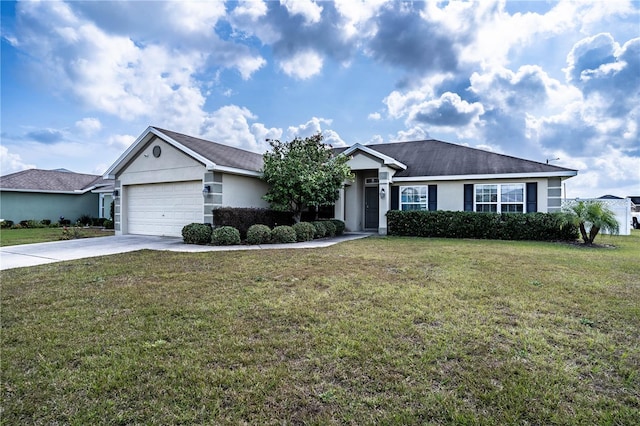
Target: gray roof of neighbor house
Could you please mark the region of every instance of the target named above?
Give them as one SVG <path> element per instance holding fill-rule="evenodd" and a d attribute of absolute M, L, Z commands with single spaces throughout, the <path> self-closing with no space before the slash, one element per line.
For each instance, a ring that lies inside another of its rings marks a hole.
<path fill-rule="evenodd" d="M 567 172 L 569 174 L 578 174 L 575 170 L 491 152 L 436 140 L 425 140 L 421 141 L 365 145 L 370 149 L 395 159 L 407 166 L 406 170 L 399 170 L 393 177 L 442 176 L 485 175 L 547 173 Z M 338 148 L 334 151 L 338 153 L 344 152 L 347 148 Z"/>
<path fill-rule="evenodd" d="M 44 192 L 83 193 L 89 191 L 98 187 L 112 185 L 114 181 L 106 180 L 101 176 L 88 174 L 83 174 L 60 170 L 29 169 L 0 177 L 0 190 L 5 191 Z"/>
<path fill-rule="evenodd" d="M 179 133 L 156 127 L 153 128 L 191 150 L 210 160 L 219 166 L 231 167 L 238 169 L 254 171 L 260 171 L 263 166 L 263 155 L 249 151 Z"/>

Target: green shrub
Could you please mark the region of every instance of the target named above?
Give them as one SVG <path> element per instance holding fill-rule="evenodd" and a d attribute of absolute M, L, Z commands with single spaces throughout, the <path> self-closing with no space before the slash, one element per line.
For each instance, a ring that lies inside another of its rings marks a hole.
<path fill-rule="evenodd" d="M 323 220 L 325 221 L 322 221 L 326 229 L 326 236 L 330 237 L 334 237 L 336 234 L 336 226 L 332 221 L 328 220 Z"/>
<path fill-rule="evenodd" d="M 187 244 L 193 244 L 206 245 L 211 241 L 212 229 L 209 224 L 195 223 L 190 223 L 192 224 L 185 225 L 182 229 L 183 242 Z"/>
<path fill-rule="evenodd" d="M 292 226 L 296 234 L 296 239 L 298 242 L 309 241 L 314 239 L 315 232 L 315 228 L 312 223 L 306 222 L 299 222 Z"/>
<path fill-rule="evenodd" d="M 49 219 L 44 219 L 40 221 L 40 224 L 46 227 L 47 227 L 51 225 L 51 220 Z"/>
<path fill-rule="evenodd" d="M 344 221 L 336 219 L 330 219 L 329 221 L 333 223 L 334 224 L 336 228 L 335 235 L 338 236 L 343 235 L 346 226 Z"/>
<path fill-rule="evenodd" d="M 274 228 L 271 232 L 271 241 L 274 243 L 292 243 L 296 242 L 296 232 L 293 227 L 285 225 L 281 225 Z"/>
<path fill-rule="evenodd" d="M 569 223 L 562 213 L 528 213 L 524 214 L 508 213 L 499 214 L 493 213 L 438 211 L 402 211 L 392 210 L 387 213 L 389 235 L 449 238 L 498 239 L 502 240 L 575 241 L 578 236 L 578 230 L 576 226 Z"/>
<path fill-rule="evenodd" d="M 247 231 L 247 236 L 246 240 L 248 244 L 265 244 L 270 242 L 271 236 L 271 229 L 267 225 L 259 224 L 253 224 Z"/>
<path fill-rule="evenodd" d="M 246 239 L 248 228 L 255 224 L 263 224 L 272 228 L 279 225 L 289 225 L 293 224 L 293 217 L 291 212 L 286 212 L 257 208 L 236 208 L 222 207 L 213 209 L 213 222 L 216 227 L 227 226 L 231 226 L 237 228 L 240 232 L 242 239 Z"/>
<path fill-rule="evenodd" d="M 315 221 L 311 222 L 315 229 L 314 238 L 321 238 L 327 235 L 327 229 L 323 221 Z"/>
<path fill-rule="evenodd" d="M 106 219 L 103 224 L 104 228 L 107 229 L 114 229 L 114 222 L 112 220 Z"/>
<path fill-rule="evenodd" d="M 91 225 L 92 221 L 92 219 L 89 215 L 85 214 L 84 214 L 80 216 L 76 222 L 77 223 L 81 225 L 87 226 Z"/>
<path fill-rule="evenodd" d="M 241 240 L 239 231 L 235 227 L 227 226 L 223 226 L 213 229 L 211 237 L 211 242 L 215 245 L 235 245 L 240 244 Z"/>
<path fill-rule="evenodd" d="M 40 222 L 42 221 L 38 221 L 33 219 L 28 219 L 30 220 L 21 220 L 19 224 L 21 228 L 43 228 L 46 226 Z"/>
<path fill-rule="evenodd" d="M 14 226 L 14 222 L 10 220 L 2 220 L 4 221 L 0 222 L 0 228 L 5 229 L 11 228 Z"/>

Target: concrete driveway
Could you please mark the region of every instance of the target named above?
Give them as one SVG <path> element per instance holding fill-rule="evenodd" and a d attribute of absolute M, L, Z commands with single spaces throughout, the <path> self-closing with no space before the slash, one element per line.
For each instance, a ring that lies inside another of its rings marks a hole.
<path fill-rule="evenodd" d="M 222 246 L 204 246 L 183 244 L 182 238 L 133 235 L 101 237 L 20 245 L 4 247 L 0 247 L 0 270 L 33 266 L 50 263 L 129 252 L 146 249 L 185 252 L 223 251 L 238 250 L 310 248 L 326 247 L 340 242 L 367 237 L 371 233 L 347 233 L 342 236 L 333 238 L 300 243 L 288 244 Z"/>

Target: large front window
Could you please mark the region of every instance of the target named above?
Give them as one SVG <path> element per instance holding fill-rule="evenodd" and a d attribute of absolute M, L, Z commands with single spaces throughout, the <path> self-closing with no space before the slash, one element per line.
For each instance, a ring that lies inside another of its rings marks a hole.
<path fill-rule="evenodd" d="M 509 213 L 524 213 L 524 198 L 525 184 L 482 184 L 475 186 L 475 211 L 480 212 Z"/>
<path fill-rule="evenodd" d="M 400 210 L 428 210 L 427 195 L 427 186 L 404 186 L 400 188 Z"/>

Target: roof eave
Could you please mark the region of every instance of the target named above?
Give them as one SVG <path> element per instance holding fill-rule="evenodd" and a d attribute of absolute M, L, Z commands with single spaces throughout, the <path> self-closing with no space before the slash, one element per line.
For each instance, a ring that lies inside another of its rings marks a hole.
<path fill-rule="evenodd" d="M 263 176 L 263 172 L 251 170 L 244 169 L 225 166 L 217 165 L 213 164 L 210 168 L 208 165 L 207 170 L 212 171 L 217 171 L 232 174 L 251 177 L 261 178 Z"/>
<path fill-rule="evenodd" d="M 574 170 L 565 170 L 567 171 L 544 172 L 516 173 L 486 174 L 454 175 L 430 176 L 420 176 L 398 177 L 393 177 L 393 182 L 435 181 L 449 181 L 472 180 L 506 179 L 546 178 L 553 177 L 569 178 L 577 175 L 579 173 Z"/>
<path fill-rule="evenodd" d="M 58 194 L 75 195 L 80 195 L 84 194 L 90 190 L 88 189 L 79 190 L 61 191 L 54 190 L 36 189 L 32 189 L 10 188 L 0 188 L 0 192 L 13 192 L 36 193 Z"/>
<path fill-rule="evenodd" d="M 355 152 L 355 151 L 359 150 L 375 157 L 383 161 L 383 164 L 397 169 L 406 170 L 407 166 L 403 163 L 395 159 L 363 145 L 356 143 L 340 154 L 348 156 Z"/>

